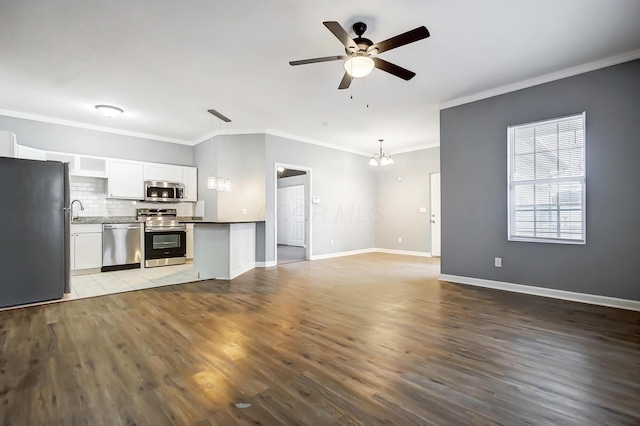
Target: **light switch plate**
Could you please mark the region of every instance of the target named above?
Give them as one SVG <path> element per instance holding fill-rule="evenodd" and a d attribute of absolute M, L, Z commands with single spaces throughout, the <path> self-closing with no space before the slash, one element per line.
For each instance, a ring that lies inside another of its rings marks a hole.
<path fill-rule="evenodd" d="M 319 204 L 320 202 L 320 197 L 315 196 L 313 197 L 312 198 L 312 203 L 315 204 Z"/>

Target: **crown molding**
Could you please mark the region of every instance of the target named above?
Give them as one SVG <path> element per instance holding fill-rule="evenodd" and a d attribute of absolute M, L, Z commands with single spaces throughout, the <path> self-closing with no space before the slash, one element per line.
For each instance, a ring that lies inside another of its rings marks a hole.
<path fill-rule="evenodd" d="M 457 98 L 444 102 L 439 105 L 439 109 L 442 110 L 511 92 L 550 82 L 584 73 L 638 59 L 640 58 L 640 49 L 596 61 L 544 75 L 512 84 L 502 86 L 467 96 Z"/>
<path fill-rule="evenodd" d="M 271 129 L 265 129 L 264 133 L 273 136 L 285 138 L 300 142 L 311 144 L 355 154 L 368 157 L 372 154 L 366 153 L 362 151 L 356 150 L 346 147 L 329 143 L 324 142 L 317 140 L 286 133 Z"/>
<path fill-rule="evenodd" d="M 439 148 L 440 145 L 436 143 L 431 143 L 433 144 L 425 144 L 403 149 L 388 152 L 392 155 L 400 154 L 418 151 L 428 149 L 435 148 Z"/>
<path fill-rule="evenodd" d="M 289 139 L 297 142 L 301 142 L 338 150 L 368 157 L 370 154 L 364 152 L 333 144 L 309 138 L 303 137 L 272 129 L 238 129 L 216 130 L 198 139 L 198 142 L 194 143 L 194 145 L 204 142 L 216 136 L 233 135 L 258 134 L 262 134 Z"/>
<path fill-rule="evenodd" d="M 278 137 L 282 137 L 296 141 L 325 147 L 368 157 L 370 154 L 350 148 L 296 135 L 278 131 L 271 129 L 232 129 L 216 130 L 194 140 L 190 141 L 137 132 L 123 130 L 89 124 L 75 121 L 40 115 L 9 110 L 0 109 L 0 115 L 10 117 L 30 120 L 53 124 L 68 126 L 77 128 L 97 131 L 158 141 L 190 146 L 194 146 L 206 141 L 216 136 L 233 135 L 266 134 Z M 395 153 L 409 152 L 439 146 L 437 145 L 423 145 L 394 152 Z"/>
<path fill-rule="evenodd" d="M 129 131 L 100 126 L 74 121 L 45 116 L 34 114 L 15 111 L 0 109 L 0 115 L 2 115 L 10 117 L 30 120 L 53 124 L 63 125 L 78 128 L 97 131 L 146 139 L 185 145 L 192 145 L 192 142 L 179 139 L 171 138 L 155 135 Z"/>

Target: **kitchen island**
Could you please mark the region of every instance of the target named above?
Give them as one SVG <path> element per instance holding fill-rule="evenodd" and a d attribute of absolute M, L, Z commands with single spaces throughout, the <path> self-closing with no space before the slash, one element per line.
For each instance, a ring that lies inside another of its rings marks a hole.
<path fill-rule="evenodd" d="M 193 260 L 194 270 L 201 279 L 218 279 L 231 280 L 255 267 L 256 229 L 256 222 L 221 222 L 198 220 L 186 220 L 181 223 L 194 223 L 194 256 Z"/>

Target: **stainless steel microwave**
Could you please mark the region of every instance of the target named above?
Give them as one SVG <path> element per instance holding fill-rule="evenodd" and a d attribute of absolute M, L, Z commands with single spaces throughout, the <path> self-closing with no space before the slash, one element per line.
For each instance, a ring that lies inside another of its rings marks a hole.
<path fill-rule="evenodd" d="M 158 181 L 145 181 L 145 197 L 144 201 L 153 202 L 181 202 L 184 198 L 184 185 L 181 183 Z"/>

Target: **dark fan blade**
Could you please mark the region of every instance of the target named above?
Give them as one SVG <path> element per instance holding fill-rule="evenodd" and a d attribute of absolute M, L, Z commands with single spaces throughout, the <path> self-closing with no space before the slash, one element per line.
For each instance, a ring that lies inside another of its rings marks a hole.
<path fill-rule="evenodd" d="M 342 79 L 338 88 L 340 90 L 349 88 L 352 81 L 352 78 L 347 71 L 345 73 Z"/>
<path fill-rule="evenodd" d="M 326 21 L 322 23 L 340 40 L 340 41 L 346 48 L 357 52 L 358 48 L 355 42 L 349 35 L 342 27 L 338 22 L 332 21 Z"/>
<path fill-rule="evenodd" d="M 419 40 L 427 38 L 431 35 L 430 34 L 426 27 L 422 26 L 384 41 L 374 44 L 367 49 L 367 52 L 378 54 Z M 377 53 L 373 51 L 377 49 Z"/>
<path fill-rule="evenodd" d="M 209 109 L 208 112 L 225 122 L 231 122 L 231 119 L 228 118 L 217 111 L 213 109 Z"/>
<path fill-rule="evenodd" d="M 396 76 L 405 80 L 409 80 L 415 76 L 416 74 L 413 72 L 379 58 L 375 57 L 371 59 L 375 62 L 375 67 Z"/>
<path fill-rule="evenodd" d="M 347 59 L 349 57 L 345 55 L 339 55 L 337 56 L 333 56 L 317 58 L 302 60 L 292 61 L 288 62 L 293 66 L 299 65 L 306 64 L 321 62 L 331 61 Z"/>

